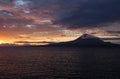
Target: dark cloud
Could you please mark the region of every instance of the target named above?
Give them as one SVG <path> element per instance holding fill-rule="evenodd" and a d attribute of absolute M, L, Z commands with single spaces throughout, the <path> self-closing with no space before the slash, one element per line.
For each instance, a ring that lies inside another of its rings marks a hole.
<path fill-rule="evenodd" d="M 106 31 L 109 33 L 116 33 L 120 34 L 120 31 Z"/>
<path fill-rule="evenodd" d="M 0 13 L 0 15 L 5 16 L 10 16 L 11 17 L 15 15 L 11 12 L 5 10 L 1 10 Z"/>
<path fill-rule="evenodd" d="M 120 40 L 120 38 L 101 38 L 104 40 Z"/>
<path fill-rule="evenodd" d="M 17 21 L 17 22 L 18 25 L 22 23 L 23 21 L 23 25 L 27 23 L 27 24 L 31 24 L 31 23 L 40 25 L 41 27 L 41 24 L 45 25 L 45 24 L 50 22 L 52 19 L 53 24 L 60 24 L 64 26 L 65 27 L 71 28 L 88 27 L 100 26 L 100 25 L 108 23 L 116 22 L 120 20 L 120 0 L 70 0 L 72 1 L 68 0 L 0 0 L 0 4 L 2 4 L 2 6 L 0 6 L 0 14 L 1 14 L 8 18 L 8 20 L 2 20 L 2 23 L 1 23 L 3 26 L 3 23 L 7 22 L 7 24 L 12 23 L 10 24 L 14 24 L 14 21 L 16 22 L 14 19 L 13 21 L 13 16 Z M 4 16 L 0 16 L 1 19 Z M 8 5 L 6 4 L 11 3 Z M 51 26 L 53 25 L 48 25 Z M 11 21 L 10 19 L 11 17 Z M 19 20 L 21 21 L 18 21 Z"/>
<path fill-rule="evenodd" d="M 41 42 L 35 42 L 23 41 L 15 41 L 15 43 L 31 43 L 29 44 L 33 43 L 37 43 L 35 44 L 40 43 L 52 43 L 50 42 L 43 41 Z"/>
<path fill-rule="evenodd" d="M 56 24 L 60 24 L 58 23 L 62 24 L 67 25 L 72 28 L 79 27 L 83 27 L 88 26 L 86 27 L 101 25 L 99 24 L 104 24 L 112 22 L 115 22 L 120 20 L 120 0 L 98 0 L 100 1 L 96 0 L 74 0 L 79 2 L 77 3 L 76 4 L 80 3 L 79 4 L 78 8 L 77 6 L 77 11 L 73 11 L 67 15 L 67 13 L 64 17 L 66 18 L 62 18 L 58 20 L 55 20 L 54 23 Z M 73 8 L 72 6 L 74 5 L 71 5 L 72 9 Z M 64 5 L 67 6 L 67 5 L 68 4 Z M 72 2 L 74 2 L 73 0 Z"/>
<path fill-rule="evenodd" d="M 29 45 L 33 44 L 34 45 L 38 44 L 37 45 L 45 44 L 54 43 L 52 42 L 43 41 L 41 42 L 36 42 L 24 41 L 16 41 L 13 43 L 18 44 Z"/>
<path fill-rule="evenodd" d="M 3 27 L 4 25 L 10 27 L 11 25 L 22 26 L 23 26 L 30 23 L 31 22 L 33 22 L 31 20 L 21 19 L 10 19 L 6 18 L 8 19 L 0 18 L 0 26 Z"/>

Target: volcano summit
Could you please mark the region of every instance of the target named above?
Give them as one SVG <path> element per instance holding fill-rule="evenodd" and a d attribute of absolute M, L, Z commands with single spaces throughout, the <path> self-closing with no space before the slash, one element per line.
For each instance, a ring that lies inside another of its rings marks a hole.
<path fill-rule="evenodd" d="M 113 46 L 117 47 L 115 46 L 120 46 L 120 45 L 109 43 L 111 42 L 104 42 L 101 38 L 93 36 L 94 35 L 84 34 L 83 35 L 76 39 L 72 41 L 65 42 L 55 43 L 49 44 L 49 46 L 58 46 L 65 47 L 63 46 L 67 47 L 65 46 L 70 47 L 115 47 Z"/>

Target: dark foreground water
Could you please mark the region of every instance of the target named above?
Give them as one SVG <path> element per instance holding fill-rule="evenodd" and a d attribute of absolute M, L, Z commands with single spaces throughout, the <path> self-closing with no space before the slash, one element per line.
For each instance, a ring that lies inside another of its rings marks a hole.
<path fill-rule="evenodd" d="M 59 47 L 13 47 L 9 48 L 11 47 L 4 48 L 6 47 L 2 47 L 1 49 L 0 47 L 0 79 L 120 79 L 120 49 L 118 48 L 79 48 L 71 47 L 67 48 Z"/>

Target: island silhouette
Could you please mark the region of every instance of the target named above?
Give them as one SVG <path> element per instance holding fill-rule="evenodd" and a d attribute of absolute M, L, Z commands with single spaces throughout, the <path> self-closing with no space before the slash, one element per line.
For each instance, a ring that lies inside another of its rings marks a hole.
<path fill-rule="evenodd" d="M 104 42 L 101 38 L 88 34 L 83 34 L 83 35 L 76 39 L 71 41 L 66 42 L 52 43 L 51 43 L 47 46 L 54 46 L 67 47 L 119 47 L 120 45 L 118 44 L 114 44 L 110 42 Z"/>
<path fill-rule="evenodd" d="M 74 40 L 65 42 L 58 42 L 60 43 L 52 42 L 41 42 L 44 43 L 49 43 L 46 45 L 35 45 L 25 44 L 20 46 L 16 44 L 1 44 L 0 47 L 2 46 L 3 47 L 25 47 L 23 46 L 27 47 L 25 46 L 30 47 L 120 47 L 120 44 L 116 44 L 109 42 L 104 42 L 101 38 L 88 34 L 84 34 L 82 35 L 78 38 Z M 37 43 L 42 43 L 40 42 L 34 42 Z M 24 44 L 24 41 L 23 42 Z"/>

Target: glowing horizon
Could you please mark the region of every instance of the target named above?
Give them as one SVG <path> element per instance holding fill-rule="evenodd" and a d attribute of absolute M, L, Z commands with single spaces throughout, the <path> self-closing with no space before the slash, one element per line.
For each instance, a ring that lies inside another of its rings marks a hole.
<path fill-rule="evenodd" d="M 91 34 L 101 38 L 103 37 L 110 38 L 120 38 L 120 20 L 119 16 L 120 12 L 118 7 L 114 7 L 116 6 L 120 6 L 118 3 L 120 2 L 118 1 L 112 1 L 115 5 L 115 6 L 108 1 L 94 2 L 94 0 L 93 1 L 75 0 L 71 1 L 67 0 L 64 1 L 60 0 L 51 0 L 51 2 L 48 0 L 18 0 L 0 0 L 0 44 L 2 43 L 6 43 L 15 44 L 16 41 L 38 42 L 60 42 L 73 40 L 85 33 Z M 100 9 L 102 8 L 97 6 L 104 6 L 108 5 L 110 7 L 105 7 L 104 9 L 106 10 Z M 118 44 L 120 40 L 119 41 L 117 40 Z M 87 4 L 89 5 L 84 5 Z"/>

